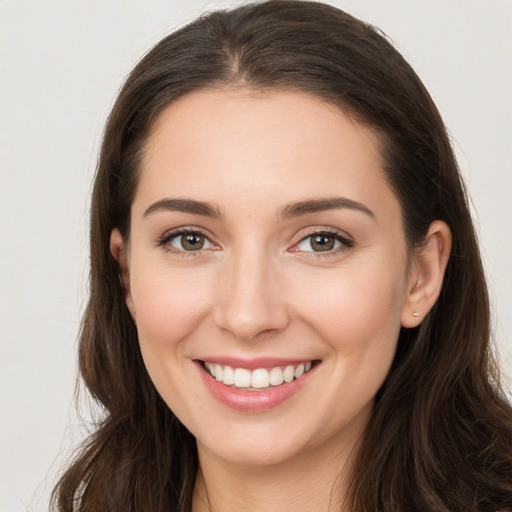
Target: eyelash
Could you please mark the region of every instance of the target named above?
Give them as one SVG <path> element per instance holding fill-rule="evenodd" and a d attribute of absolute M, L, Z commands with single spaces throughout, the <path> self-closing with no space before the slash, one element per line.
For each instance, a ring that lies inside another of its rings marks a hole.
<path fill-rule="evenodd" d="M 300 239 L 293 247 L 296 247 L 303 242 L 316 236 L 321 238 L 322 236 L 332 238 L 341 244 L 340 246 L 331 250 L 321 251 L 291 251 L 294 252 L 303 252 L 308 257 L 319 258 L 332 256 L 352 249 L 355 245 L 354 240 L 338 231 L 333 229 L 324 229 L 320 230 L 314 230 L 304 235 Z"/>
<path fill-rule="evenodd" d="M 202 236 L 211 243 L 213 244 L 208 235 L 204 232 L 199 229 L 195 228 L 188 228 L 184 227 L 182 228 L 178 228 L 170 232 L 164 234 L 158 241 L 158 246 L 163 247 L 167 251 L 182 257 L 191 257 L 198 256 L 203 250 L 189 251 L 177 249 L 171 246 L 170 242 L 181 235 L 195 235 Z"/>
<path fill-rule="evenodd" d="M 319 251 L 309 251 L 291 250 L 291 252 L 301 252 L 307 255 L 307 257 L 313 257 L 318 258 L 327 257 L 352 249 L 355 245 L 355 241 L 347 236 L 343 236 L 340 232 L 336 230 L 323 229 L 310 232 L 301 237 L 299 241 L 295 243 L 293 248 L 310 238 L 317 236 L 333 237 L 335 241 L 340 242 L 341 246 L 333 250 Z M 207 234 L 201 230 L 196 228 L 187 228 L 185 227 L 176 229 L 163 235 L 158 241 L 157 245 L 164 248 L 167 251 L 183 257 L 192 257 L 197 256 L 204 250 L 189 251 L 177 249 L 169 245 L 172 240 L 182 235 L 196 235 L 203 236 L 210 243 L 215 245 Z"/>

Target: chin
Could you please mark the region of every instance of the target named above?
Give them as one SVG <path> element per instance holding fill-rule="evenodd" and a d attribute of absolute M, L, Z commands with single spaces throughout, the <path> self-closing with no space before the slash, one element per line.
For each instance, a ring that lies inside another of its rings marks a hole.
<path fill-rule="evenodd" d="M 316 446 L 318 439 L 310 432 L 305 429 L 296 430 L 288 428 L 279 421 L 274 423 L 268 420 L 262 422 L 231 425 L 223 428 L 211 428 L 207 431 L 197 432 L 196 436 L 200 458 L 202 453 L 209 457 L 219 458 L 234 465 L 247 466 L 266 466 L 279 465 L 298 458 L 303 454 Z M 300 425 L 304 428 L 308 425 Z"/>
<path fill-rule="evenodd" d="M 209 453 L 233 465 L 249 467 L 265 467 L 282 464 L 296 457 L 300 450 L 280 443 L 274 443 L 270 440 L 266 439 L 261 442 L 247 442 L 247 439 L 239 442 L 230 442 L 227 444 L 217 444 L 211 447 L 201 444 L 198 440 L 198 448 L 200 456 L 202 451 Z"/>

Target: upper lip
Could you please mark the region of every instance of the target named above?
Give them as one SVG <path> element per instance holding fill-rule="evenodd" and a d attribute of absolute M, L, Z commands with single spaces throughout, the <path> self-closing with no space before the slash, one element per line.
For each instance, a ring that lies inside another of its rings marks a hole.
<path fill-rule="evenodd" d="M 233 367 L 234 368 L 244 368 L 249 370 L 253 370 L 261 368 L 269 368 L 292 365 L 297 365 L 301 363 L 311 362 L 315 359 L 307 358 L 287 358 L 265 357 L 260 357 L 248 359 L 226 356 L 211 356 L 198 359 L 198 361 L 209 362 L 216 364 Z"/>

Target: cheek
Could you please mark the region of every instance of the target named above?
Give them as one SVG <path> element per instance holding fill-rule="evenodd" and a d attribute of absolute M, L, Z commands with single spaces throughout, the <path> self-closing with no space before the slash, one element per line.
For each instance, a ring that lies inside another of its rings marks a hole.
<path fill-rule="evenodd" d="M 169 407 L 185 424 L 190 417 L 189 402 L 199 403 L 200 397 L 195 395 L 196 391 L 188 384 L 195 376 L 195 367 L 190 362 L 190 354 L 194 347 L 193 334 L 204 319 L 211 299 L 208 294 L 209 287 L 204 277 L 197 273 L 187 277 L 182 273 L 155 266 L 150 271 L 145 265 L 131 267 L 131 293 L 135 310 L 135 317 L 141 351 L 146 368 L 156 388 Z"/>
<path fill-rule="evenodd" d="M 325 411 L 322 422 L 328 430 L 334 432 L 343 428 L 347 424 L 368 414 L 375 395 L 384 382 L 393 361 L 400 328 L 401 312 L 405 285 L 401 274 L 390 271 L 383 273 L 381 268 L 367 266 L 360 271 L 354 267 L 340 272 L 325 279 L 315 279 L 315 292 L 297 294 L 297 302 L 302 304 L 301 317 L 329 348 L 329 355 L 325 360 L 332 385 L 324 388 Z M 339 404 L 338 414 L 333 414 L 332 403 Z"/>
<path fill-rule="evenodd" d="M 302 278 L 303 284 L 297 291 L 297 302 L 305 305 L 303 309 L 311 318 L 315 317 L 319 319 L 318 325 L 331 333 L 337 332 L 349 345 L 351 339 L 358 339 L 360 334 L 376 331 L 385 332 L 389 327 L 394 332 L 400 324 L 400 318 L 404 297 L 405 282 L 403 276 L 393 273 L 389 268 L 386 272 L 382 272 L 377 268 L 368 267 L 359 268 L 349 267 L 320 276 L 314 276 L 314 282 L 305 283 L 306 278 Z M 299 291 L 307 289 L 306 293 Z M 350 336 L 351 331 L 355 336 Z"/>
<path fill-rule="evenodd" d="M 196 328 L 204 316 L 210 302 L 208 281 L 206 277 L 197 274 L 186 277 L 179 272 L 166 270 L 161 268 L 156 271 L 150 271 L 146 268 L 136 268 L 131 268 L 131 294 L 135 311 L 135 317 L 141 345 L 143 349 L 148 345 L 160 350 L 176 349 L 180 342 Z"/>
<path fill-rule="evenodd" d="M 297 296 L 297 302 L 302 305 L 301 314 L 303 319 L 315 328 L 321 339 L 328 344 L 333 355 L 333 372 L 344 384 L 347 394 L 353 392 L 353 401 L 371 399 L 381 385 L 388 372 L 394 356 L 401 324 L 401 312 L 404 299 L 405 281 L 404 266 L 390 267 L 383 264 L 369 264 L 360 266 L 352 265 L 338 269 L 326 277 L 317 276 L 314 287 L 309 283 L 303 283 L 300 289 L 317 290 Z"/>

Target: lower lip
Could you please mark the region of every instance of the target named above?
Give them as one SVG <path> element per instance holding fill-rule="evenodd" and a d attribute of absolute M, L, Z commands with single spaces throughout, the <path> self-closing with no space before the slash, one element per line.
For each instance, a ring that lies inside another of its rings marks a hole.
<path fill-rule="evenodd" d="M 259 391 L 249 391 L 239 388 L 233 388 L 218 381 L 206 372 L 202 362 L 197 362 L 202 379 L 208 389 L 215 398 L 222 403 L 233 409 L 246 412 L 262 412 L 274 408 L 286 401 L 299 392 L 309 379 L 311 374 L 317 368 L 315 366 L 301 377 L 291 382 Z"/>

